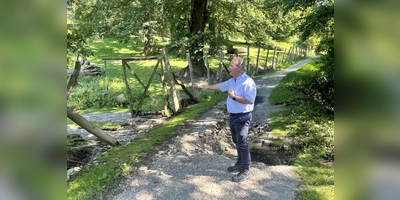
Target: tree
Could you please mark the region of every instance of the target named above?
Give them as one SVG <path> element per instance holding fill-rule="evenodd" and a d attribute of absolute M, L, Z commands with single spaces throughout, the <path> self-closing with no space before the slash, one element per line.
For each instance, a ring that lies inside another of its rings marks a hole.
<path fill-rule="evenodd" d="M 321 39 L 320 43 L 318 44 L 317 51 L 320 52 L 327 52 L 322 58 L 324 63 L 319 72 L 320 76 L 316 78 L 315 82 L 316 84 L 310 85 L 310 88 L 313 92 L 314 99 L 321 105 L 325 107 L 329 112 L 333 113 L 334 109 L 334 42 L 334 0 L 311 0 L 297 1 L 287 0 L 283 2 L 287 10 L 293 9 L 301 11 L 303 15 L 302 22 L 297 28 L 297 31 L 301 33 L 300 41 L 305 41 L 312 37 L 317 37 Z"/>
<path fill-rule="evenodd" d="M 189 25 L 190 45 L 189 52 L 191 56 L 192 63 L 194 72 L 195 75 L 199 76 L 203 75 L 206 70 L 204 61 L 203 56 L 204 56 L 205 34 L 204 33 L 208 19 L 209 13 L 207 9 L 207 0 L 191 0 L 191 12 Z"/>
<path fill-rule="evenodd" d="M 200 76 L 206 72 L 203 59 L 204 52 L 216 55 L 222 46 L 229 46 L 229 36 L 236 36 L 243 37 L 258 44 L 269 43 L 272 38 L 285 39 L 290 29 L 289 22 L 282 14 L 277 15 L 277 9 L 272 5 L 276 0 L 265 1 L 261 0 L 248 1 L 208 0 L 150 0 L 146 1 L 132 0 L 84 0 L 72 0 L 71 4 L 75 4 L 76 10 L 77 22 L 81 24 L 85 31 L 100 37 L 116 37 L 121 42 L 143 43 L 143 54 L 147 54 L 152 51 L 153 43 L 156 36 L 167 37 L 171 39 L 167 49 L 169 53 L 174 53 L 183 57 L 189 52 L 191 57 L 195 75 Z"/>

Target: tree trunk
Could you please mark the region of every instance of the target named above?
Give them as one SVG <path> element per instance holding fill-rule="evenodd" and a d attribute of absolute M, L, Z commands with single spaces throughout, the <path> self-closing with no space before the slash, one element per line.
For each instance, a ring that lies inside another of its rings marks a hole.
<path fill-rule="evenodd" d="M 204 33 L 204 32 L 208 18 L 207 5 L 208 0 L 192 0 L 191 3 L 192 7 L 190 20 L 189 29 L 191 36 L 195 36 Z M 206 72 L 206 68 L 204 62 L 203 56 L 204 56 L 203 50 L 204 44 L 204 40 L 201 36 L 199 41 L 191 41 L 192 45 L 190 49 L 190 53 L 192 61 L 194 73 L 195 76 L 202 76 Z"/>
<path fill-rule="evenodd" d="M 92 124 L 80 115 L 74 112 L 71 108 L 67 107 L 67 117 L 83 128 L 89 132 L 94 135 L 102 141 L 103 141 L 113 146 L 119 145 L 119 142 L 114 138 L 108 134 L 104 132 L 100 129 Z"/>

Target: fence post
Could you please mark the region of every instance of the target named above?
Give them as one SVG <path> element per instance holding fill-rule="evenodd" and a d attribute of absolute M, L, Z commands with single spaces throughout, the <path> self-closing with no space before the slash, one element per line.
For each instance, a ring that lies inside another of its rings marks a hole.
<path fill-rule="evenodd" d="M 222 72 L 223 60 L 223 56 L 222 49 L 220 49 L 219 55 L 220 61 L 217 73 L 217 77 L 216 78 L 217 82 L 222 82 Z"/>
<path fill-rule="evenodd" d="M 279 56 L 280 52 L 277 52 L 276 65 L 277 68 L 279 64 Z"/>
<path fill-rule="evenodd" d="M 284 64 L 284 60 L 286 52 L 286 48 L 284 48 L 284 50 L 281 61 L 281 64 Z"/>
<path fill-rule="evenodd" d="M 290 62 L 290 58 L 292 49 L 292 47 L 290 47 L 288 53 L 286 61 L 287 62 L 285 63 Z"/>
<path fill-rule="evenodd" d="M 250 45 L 248 45 L 247 48 L 247 68 L 246 66 L 247 70 L 247 73 L 250 74 L 251 74 L 250 71 L 250 64 L 249 49 Z"/>
<path fill-rule="evenodd" d="M 210 72 L 208 60 L 208 55 L 205 55 L 205 59 L 207 72 L 208 83 L 210 86 L 211 82 L 210 77 Z"/>
<path fill-rule="evenodd" d="M 274 63 L 275 65 L 276 51 L 276 47 L 274 47 L 274 53 L 272 63 L 272 67 L 274 71 L 275 69 L 275 67 Z"/>
<path fill-rule="evenodd" d="M 269 47 L 267 47 L 267 52 L 265 65 L 267 70 L 268 68 L 269 70 L 268 65 L 268 61 L 269 51 Z"/>
<path fill-rule="evenodd" d="M 189 69 L 191 81 L 192 83 L 192 92 L 194 96 L 196 96 L 195 85 L 193 75 L 193 69 L 191 61 L 190 55 L 188 52 L 186 55 L 188 62 Z"/>
<path fill-rule="evenodd" d="M 165 50 L 164 48 L 162 51 L 163 56 L 165 60 L 166 68 L 168 72 L 168 76 L 170 83 L 170 90 L 174 105 L 174 111 L 175 113 L 179 112 L 180 108 L 179 100 L 177 95 L 177 91 L 175 83 L 173 76 L 171 67 L 169 63 L 169 61 L 167 57 L 167 53 L 166 55 Z"/>
<path fill-rule="evenodd" d="M 164 72 L 164 68 L 162 63 L 162 58 L 159 58 L 159 59 L 161 66 L 161 72 L 160 76 L 162 84 L 163 91 L 163 95 L 164 103 L 163 112 L 164 116 L 169 117 L 170 115 L 168 111 L 168 98 L 166 85 L 165 81 Z"/>
<path fill-rule="evenodd" d="M 123 70 L 124 80 L 125 83 L 128 96 L 128 98 L 130 109 L 131 116 L 133 119 L 134 115 L 133 110 L 132 95 L 131 90 L 128 83 L 127 78 L 126 72 L 126 68 L 125 64 L 126 64 L 124 60 L 122 60 L 122 66 Z"/>
<path fill-rule="evenodd" d="M 255 74 L 257 75 L 258 73 L 258 64 L 259 60 L 260 50 L 261 46 L 259 46 L 258 49 L 257 57 L 256 62 Z"/>

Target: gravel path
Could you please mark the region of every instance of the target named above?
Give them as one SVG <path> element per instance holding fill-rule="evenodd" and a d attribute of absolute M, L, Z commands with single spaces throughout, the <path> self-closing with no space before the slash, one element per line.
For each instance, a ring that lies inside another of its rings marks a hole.
<path fill-rule="evenodd" d="M 180 199 L 277 199 L 287 200 L 295 199 L 295 192 L 298 182 L 292 166 L 286 165 L 268 165 L 261 162 L 252 161 L 251 170 L 252 178 L 241 183 L 236 183 L 231 181 L 232 174 L 227 173 L 225 169 L 235 163 L 236 151 L 230 139 L 225 104 L 224 100 L 192 121 L 188 121 L 177 128 L 177 132 L 149 152 L 138 167 L 128 176 L 121 178 L 118 185 L 103 194 L 103 199 L 114 200 L 127 200 L 138 199 L 142 200 L 163 199 L 173 200 Z M 265 77 L 256 81 L 258 101 L 253 112 L 253 124 L 268 124 L 268 114 L 282 108 L 282 106 L 270 106 L 268 100 L 268 96 L 277 83 L 288 73 L 297 69 L 311 61 L 315 57 L 300 62 L 288 68 Z M 260 136 L 255 129 L 248 136 L 253 139 Z M 119 117 L 113 116 L 114 121 Z M 122 117 L 130 117 L 122 114 Z M 265 135 L 265 131 L 259 131 Z M 98 115 L 93 117 L 102 117 Z"/>

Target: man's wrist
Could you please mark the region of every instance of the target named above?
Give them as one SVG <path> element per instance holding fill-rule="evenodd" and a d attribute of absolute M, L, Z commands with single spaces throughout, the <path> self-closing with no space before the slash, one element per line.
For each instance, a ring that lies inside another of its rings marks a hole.
<path fill-rule="evenodd" d="M 236 97 L 235 95 L 231 98 L 235 101 L 236 101 Z"/>

